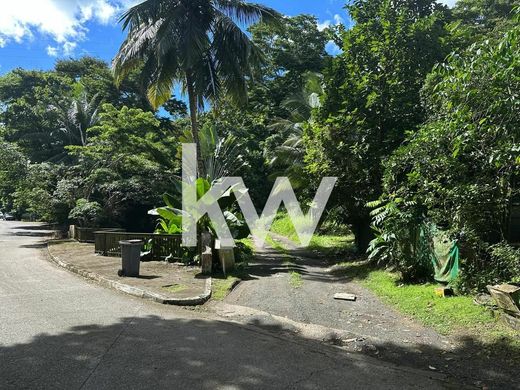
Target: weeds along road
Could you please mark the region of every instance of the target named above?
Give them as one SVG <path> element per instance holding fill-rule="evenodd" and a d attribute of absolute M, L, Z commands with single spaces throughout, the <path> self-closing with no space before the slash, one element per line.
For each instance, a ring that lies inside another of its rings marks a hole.
<path fill-rule="evenodd" d="M 255 389 L 278 388 L 313 389 L 404 388 L 442 388 L 451 387 L 442 376 L 433 373 L 396 367 L 368 357 L 353 355 L 301 338 L 287 338 L 232 322 L 220 321 L 207 314 L 175 307 L 164 306 L 123 295 L 90 283 L 55 266 L 46 260 L 43 242 L 49 232 L 40 224 L 0 221 L 0 389 L 37 388 L 67 389 L 140 388 Z"/>

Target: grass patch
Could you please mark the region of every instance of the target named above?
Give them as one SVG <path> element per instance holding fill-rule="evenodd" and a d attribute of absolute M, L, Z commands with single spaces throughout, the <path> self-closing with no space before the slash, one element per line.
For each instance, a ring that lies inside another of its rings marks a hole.
<path fill-rule="evenodd" d="M 173 284 L 168 286 L 164 286 L 161 288 L 171 293 L 177 293 L 183 291 L 187 289 L 187 286 L 180 284 Z"/>
<path fill-rule="evenodd" d="M 289 284 L 294 288 L 298 288 L 302 287 L 303 283 L 303 280 L 301 274 L 295 271 L 291 271 L 289 274 Z"/>
<path fill-rule="evenodd" d="M 423 323 L 434 328 L 442 334 L 447 334 L 458 328 L 479 328 L 483 325 L 494 323 L 495 319 L 490 311 L 474 304 L 471 296 L 459 296 L 444 298 L 435 296 L 434 290 L 438 284 L 399 285 L 397 275 L 382 271 L 372 271 L 363 282 L 364 285 L 388 302 L 394 305 L 401 311 L 417 318 Z"/>
<path fill-rule="evenodd" d="M 255 247 L 254 243 L 252 238 L 243 238 L 245 239 L 236 240 L 237 243 L 241 243 L 245 245 L 247 247 L 252 251 L 254 251 Z"/>
<path fill-rule="evenodd" d="M 352 235 L 345 236 L 323 235 L 314 235 L 311 240 L 309 245 L 309 249 L 318 251 L 327 254 L 339 252 L 354 251 L 354 236 Z"/>
<path fill-rule="evenodd" d="M 271 237 L 268 234 L 266 237 L 266 243 L 274 249 L 280 252 L 284 255 L 288 255 L 289 250 L 280 242 L 275 240 Z"/>
<path fill-rule="evenodd" d="M 354 236 L 351 234 L 340 235 L 324 234 L 314 234 L 309 244 L 308 249 L 315 250 L 325 254 L 330 254 L 339 252 L 350 251 L 354 249 Z M 279 213 L 273 222 L 271 227 L 271 231 L 280 235 L 286 237 L 297 244 L 299 241 L 296 231 L 293 224 L 286 213 Z M 288 250 L 268 236 L 266 242 L 274 248 L 283 252 Z"/>
<path fill-rule="evenodd" d="M 286 237 L 296 242 L 298 241 L 298 237 L 293 224 L 286 213 L 279 213 L 274 220 L 271 226 L 271 231 Z"/>
<path fill-rule="evenodd" d="M 236 282 L 242 279 L 233 275 L 229 275 L 225 278 L 222 274 L 221 276 L 212 278 L 212 299 L 218 300 L 220 301 L 224 299 L 230 292 L 232 288 Z"/>
<path fill-rule="evenodd" d="M 385 302 L 396 307 L 398 311 L 418 319 L 421 323 L 434 329 L 443 335 L 470 334 L 486 343 L 491 343 L 505 340 L 509 340 L 511 347 L 520 350 L 520 340 L 513 330 L 499 323 L 491 311 L 485 308 L 474 304 L 472 296 L 457 296 L 446 298 L 435 296 L 434 289 L 440 285 L 431 283 L 412 285 L 401 284 L 397 274 L 375 268 L 365 263 L 359 262 L 357 263 L 339 263 L 344 268 L 341 272 L 354 278 L 377 295 Z"/>

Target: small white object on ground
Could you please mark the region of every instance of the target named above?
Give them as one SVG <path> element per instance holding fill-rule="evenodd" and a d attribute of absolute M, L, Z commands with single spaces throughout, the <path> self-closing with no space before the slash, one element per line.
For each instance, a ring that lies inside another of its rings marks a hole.
<path fill-rule="evenodd" d="M 334 294 L 334 299 L 352 301 L 356 301 L 357 298 L 356 295 L 348 293 L 338 293 Z"/>

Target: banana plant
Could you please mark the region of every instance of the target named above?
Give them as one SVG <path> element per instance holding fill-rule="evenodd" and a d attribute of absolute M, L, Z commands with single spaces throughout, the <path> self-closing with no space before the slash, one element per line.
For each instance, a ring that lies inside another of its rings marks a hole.
<path fill-rule="evenodd" d="M 157 223 L 156 232 L 166 234 L 178 234 L 182 233 L 182 218 L 184 211 L 179 209 L 173 205 L 177 203 L 176 198 L 168 194 L 162 195 L 166 206 L 154 209 L 147 212 L 151 215 L 155 215 L 159 217 Z M 240 216 L 228 210 L 224 210 L 223 214 L 232 234 L 235 239 L 239 239 L 247 237 L 249 233 L 246 223 Z M 198 199 L 202 198 L 211 188 L 209 181 L 203 178 L 198 178 L 195 183 L 197 192 Z M 221 208 L 225 209 L 229 209 L 233 201 L 232 194 L 234 189 L 230 188 L 223 195 L 219 201 Z M 215 231 L 209 218 L 205 215 L 199 222 L 199 231 L 209 231 L 215 234 Z"/>

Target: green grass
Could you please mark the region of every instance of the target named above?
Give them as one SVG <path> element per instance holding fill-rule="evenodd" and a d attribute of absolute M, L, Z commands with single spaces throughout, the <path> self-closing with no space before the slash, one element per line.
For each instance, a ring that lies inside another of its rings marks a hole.
<path fill-rule="evenodd" d="M 162 288 L 167 291 L 171 293 L 177 293 L 186 290 L 187 286 L 179 284 L 172 284 L 174 285 L 167 286 L 163 286 Z"/>
<path fill-rule="evenodd" d="M 354 238 L 352 235 L 346 236 L 322 235 L 314 235 L 311 240 L 309 245 L 309 249 L 319 251 L 326 254 L 332 252 L 354 250 Z"/>
<path fill-rule="evenodd" d="M 301 274 L 295 271 L 291 271 L 289 274 L 289 284 L 294 288 L 299 288 L 303 286 L 303 280 Z"/>
<path fill-rule="evenodd" d="M 212 280 L 212 299 L 221 301 L 228 295 L 231 290 L 233 286 L 237 281 L 242 280 L 238 277 L 233 275 L 229 275 L 225 277 L 221 275 L 220 277 L 214 277 Z"/>
<path fill-rule="evenodd" d="M 424 324 L 430 326 L 443 334 L 448 334 L 458 328 L 478 327 L 496 322 L 493 314 L 488 310 L 474 304 L 471 296 L 458 296 L 443 298 L 435 295 L 434 291 L 438 284 L 399 285 L 397 276 L 384 271 L 373 271 L 362 283 L 371 290 L 404 313 L 419 319 Z"/>
<path fill-rule="evenodd" d="M 270 246 L 276 250 L 280 252 L 284 255 L 287 256 L 289 251 L 288 250 L 283 243 L 280 242 L 275 240 L 271 237 L 268 234 L 266 237 L 266 243 Z"/>
<path fill-rule="evenodd" d="M 343 235 L 319 234 L 314 234 L 309 244 L 308 248 L 312 250 L 316 250 L 326 254 L 351 250 L 353 249 L 354 236 L 350 234 Z M 293 224 L 286 213 L 280 213 L 275 219 L 271 227 L 271 231 L 280 235 L 286 237 L 297 244 L 299 240 Z M 283 252 L 286 252 L 286 248 L 281 245 L 268 236 L 266 242 L 274 248 Z"/>
<path fill-rule="evenodd" d="M 243 238 L 245 239 L 236 240 L 236 242 L 238 242 L 242 243 L 247 246 L 247 247 L 253 251 L 254 251 L 255 247 L 253 240 L 254 239 L 248 238 Z"/>
<path fill-rule="evenodd" d="M 271 230 L 276 233 L 286 237 L 296 242 L 299 241 L 295 230 L 293 224 L 286 213 L 279 213 L 273 222 L 272 227 L 271 225 Z"/>
<path fill-rule="evenodd" d="M 398 275 L 387 271 L 376 269 L 362 262 L 357 263 L 343 263 L 338 265 L 344 267 L 343 274 L 351 276 L 377 295 L 385 302 L 395 307 L 398 311 L 415 318 L 421 323 L 434 329 L 440 333 L 446 335 L 468 334 L 476 337 L 486 343 L 490 343 L 505 339 L 508 339 L 512 347 L 520 350 L 520 339 L 516 336 L 514 331 L 499 323 L 490 310 L 474 304 L 472 296 L 457 296 L 444 298 L 436 296 L 434 291 L 439 285 L 430 283 L 422 284 L 405 285 L 400 283 Z"/>

